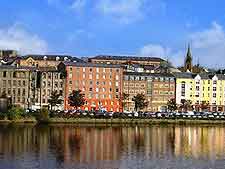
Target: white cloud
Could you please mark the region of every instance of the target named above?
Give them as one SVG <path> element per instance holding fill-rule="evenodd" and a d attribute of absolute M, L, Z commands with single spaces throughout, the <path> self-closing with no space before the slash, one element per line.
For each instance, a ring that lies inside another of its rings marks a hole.
<path fill-rule="evenodd" d="M 198 57 L 201 64 L 207 65 L 215 67 L 220 67 L 225 65 L 225 32 L 222 26 L 215 22 L 213 22 L 210 28 L 197 32 L 195 32 L 189 35 L 189 39 L 190 39 L 192 46 L 193 52 L 194 57 Z"/>
<path fill-rule="evenodd" d="M 81 9 L 85 7 L 86 3 L 86 0 L 76 0 L 72 3 L 71 8 L 74 9 L 76 11 L 80 11 Z"/>
<path fill-rule="evenodd" d="M 164 48 L 163 46 L 155 44 L 148 44 L 146 45 L 140 49 L 140 55 L 147 56 L 154 56 L 163 57 L 165 58 L 170 53 L 170 49 L 168 48 Z"/>
<path fill-rule="evenodd" d="M 143 12 L 142 10 L 145 0 L 117 0 L 119 1 L 111 0 L 99 0 L 99 1 L 97 4 L 97 8 L 100 12 L 106 16 L 109 16 L 118 21 L 122 23 L 130 23 L 135 21 L 143 17 Z"/>
<path fill-rule="evenodd" d="M 33 54 L 38 53 L 42 54 L 47 52 L 48 47 L 47 43 L 43 40 L 37 35 L 34 35 L 29 33 L 17 25 L 14 25 L 6 29 L 1 29 L 0 27 L 0 48 L 3 49 L 13 49 L 17 50 L 22 54 L 26 54 L 31 53 Z"/>
<path fill-rule="evenodd" d="M 225 63 L 225 32 L 223 27 L 217 23 L 213 22 L 210 28 L 205 29 L 201 31 L 191 33 L 187 36 L 187 40 L 191 42 L 191 47 L 193 59 L 194 64 L 196 64 L 197 60 L 199 60 L 200 64 L 206 66 L 208 66 L 216 68 L 220 67 L 224 67 Z M 141 55 L 156 56 L 165 58 L 166 56 L 173 64 L 178 66 L 183 65 L 185 56 L 186 56 L 186 52 L 185 49 L 172 49 L 169 47 L 163 47 L 162 45 L 158 44 L 147 44 L 140 49 L 138 53 Z"/>

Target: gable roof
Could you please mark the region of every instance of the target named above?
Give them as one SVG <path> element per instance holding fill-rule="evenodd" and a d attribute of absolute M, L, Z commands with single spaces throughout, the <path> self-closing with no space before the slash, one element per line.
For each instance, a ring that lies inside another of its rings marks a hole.
<path fill-rule="evenodd" d="M 218 80 L 225 80 L 225 75 L 221 74 L 209 73 L 203 73 L 197 74 L 191 73 L 185 73 L 187 72 L 183 73 L 183 72 L 180 73 L 176 72 L 178 73 L 173 73 L 176 78 L 187 79 L 193 79 L 198 75 L 202 78 L 201 79 L 211 80 L 215 75 L 218 77 Z"/>

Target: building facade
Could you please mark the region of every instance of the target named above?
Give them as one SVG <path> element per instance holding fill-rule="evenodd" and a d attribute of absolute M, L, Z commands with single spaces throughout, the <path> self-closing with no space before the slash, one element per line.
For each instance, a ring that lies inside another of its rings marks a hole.
<path fill-rule="evenodd" d="M 32 104 L 31 102 L 31 98 L 32 98 L 34 94 L 34 90 L 31 90 L 32 82 L 33 84 L 32 80 L 36 75 L 35 71 L 33 68 L 27 67 L 5 66 L 1 65 L 3 66 L 0 66 L 0 94 L 5 96 L 9 98 L 12 104 L 20 106 L 24 108 L 28 108 Z"/>
<path fill-rule="evenodd" d="M 61 76 L 61 73 L 54 69 L 44 68 L 46 69 L 39 69 L 32 67 L 11 66 L 1 65 L 0 68 L 0 79 L 1 77 L 0 86 L 0 95 L 4 95 L 9 98 L 12 105 L 16 105 L 27 109 L 27 108 L 36 110 L 42 107 L 48 107 L 48 100 L 51 96 L 51 92 L 55 90 L 62 94 L 61 100 L 64 96 L 64 80 Z M 62 104 L 58 105 L 58 109 L 63 109 L 63 101 Z"/>
<path fill-rule="evenodd" d="M 63 100 L 64 96 L 65 87 L 64 84 L 65 80 L 61 73 L 57 69 L 53 68 L 39 68 L 35 78 L 36 78 L 36 84 L 34 88 L 32 89 L 35 91 L 34 96 L 35 100 L 34 100 L 32 105 L 32 109 L 41 109 L 39 108 L 44 107 L 48 108 L 49 107 L 49 103 L 48 101 L 53 91 L 57 91 L 61 96 L 60 99 Z M 62 103 L 55 106 L 54 109 L 59 110 L 63 110 L 64 108 L 64 103 L 62 100 Z"/>
<path fill-rule="evenodd" d="M 110 64 L 135 64 L 146 65 L 159 66 L 161 62 L 165 61 L 164 60 L 160 58 L 154 57 L 146 57 L 128 56 L 112 56 L 104 55 L 100 55 L 92 58 L 89 58 L 89 62 L 95 63 Z"/>
<path fill-rule="evenodd" d="M 93 110 L 104 109 L 108 111 L 121 111 L 122 107 L 121 103 L 122 85 L 122 80 L 123 68 L 119 65 L 96 64 L 94 63 L 84 63 L 64 62 L 59 65 L 60 69 L 65 69 L 67 73 L 65 84 L 65 102 L 64 102 L 66 111 L 67 109 L 74 109 L 68 105 L 68 98 L 70 94 L 73 90 L 81 90 L 85 97 L 85 105 L 80 108 L 86 110 Z"/>
<path fill-rule="evenodd" d="M 225 75 L 221 74 L 203 73 L 199 74 L 185 73 L 177 73 L 175 74 L 174 74 L 176 78 L 176 101 L 178 105 L 181 105 L 182 100 L 190 100 L 192 104 L 194 109 L 197 111 L 201 111 L 201 104 L 204 103 L 208 104 L 208 111 L 224 111 L 225 101 Z"/>
<path fill-rule="evenodd" d="M 123 90 L 125 94 L 128 94 L 128 98 L 125 102 L 124 110 L 130 111 L 134 111 L 135 105 L 133 101 L 132 102 L 132 98 L 138 94 L 144 94 L 146 98 L 146 101 L 148 101 L 148 106 L 142 111 L 165 111 L 168 100 L 176 98 L 175 97 L 175 79 L 173 75 L 171 74 L 163 74 L 145 73 L 129 72 L 125 72 L 123 78 L 124 76 L 123 85 Z"/>

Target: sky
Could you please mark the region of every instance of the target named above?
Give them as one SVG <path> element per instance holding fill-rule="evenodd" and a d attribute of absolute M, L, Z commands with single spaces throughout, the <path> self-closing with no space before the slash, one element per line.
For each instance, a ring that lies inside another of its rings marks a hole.
<path fill-rule="evenodd" d="M 182 0 L 15 0 L 11 1 L 7 0 L 0 0 L 1 9 L 0 18 L 0 49 L 17 49 L 21 55 L 30 54 L 67 54 L 80 57 L 94 56 L 99 54 L 110 55 L 129 55 L 161 57 L 167 59 L 175 65 L 182 65 L 187 49 L 188 43 L 190 43 L 192 52 L 194 64 L 198 62 L 202 65 L 216 68 L 221 67 L 225 67 L 225 0 L 219 0 L 215 1 L 209 0 L 190 0 L 186 1 Z"/>

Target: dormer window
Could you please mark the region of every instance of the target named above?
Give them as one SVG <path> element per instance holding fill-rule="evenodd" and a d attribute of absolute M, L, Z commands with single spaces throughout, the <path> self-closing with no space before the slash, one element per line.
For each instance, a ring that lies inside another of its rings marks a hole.
<path fill-rule="evenodd" d="M 69 58 L 66 57 L 64 57 L 64 61 L 65 61 Z"/>
<path fill-rule="evenodd" d="M 60 61 L 58 60 L 60 59 L 57 55 L 56 60 L 56 61 Z"/>

